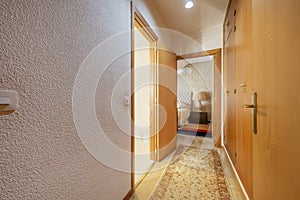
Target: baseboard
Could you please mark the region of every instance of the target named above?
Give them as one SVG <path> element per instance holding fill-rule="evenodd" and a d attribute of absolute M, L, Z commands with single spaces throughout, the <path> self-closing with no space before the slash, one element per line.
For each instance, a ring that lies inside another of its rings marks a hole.
<path fill-rule="evenodd" d="M 235 176 L 238 181 L 239 185 L 241 188 L 246 199 L 246 200 L 250 200 L 250 199 L 244 187 L 238 174 L 229 155 L 227 150 L 225 146 L 222 146 L 222 147 L 224 150 L 227 158 L 230 164 L 231 168 L 233 171 Z"/>
<path fill-rule="evenodd" d="M 157 161 L 153 161 L 153 162 L 147 170 L 139 179 L 135 185 L 134 188 L 134 190 L 138 187 L 147 175 L 149 174 L 156 162 Z"/>
<path fill-rule="evenodd" d="M 123 199 L 124 200 L 129 200 L 132 195 L 134 192 L 133 188 L 132 190 L 131 188 L 130 190 Z"/>

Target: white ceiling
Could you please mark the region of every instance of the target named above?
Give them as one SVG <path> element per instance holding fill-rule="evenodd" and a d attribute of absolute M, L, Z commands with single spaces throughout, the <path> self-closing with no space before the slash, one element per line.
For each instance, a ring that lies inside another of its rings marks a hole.
<path fill-rule="evenodd" d="M 191 37 L 193 37 L 204 29 L 214 26 L 222 24 L 225 14 L 228 2 L 228 0 L 194 0 L 194 6 L 190 9 L 186 9 L 184 6 L 185 0 L 143 0 L 151 4 L 155 10 L 155 11 L 160 17 L 165 27 L 174 30 L 181 32 Z"/>

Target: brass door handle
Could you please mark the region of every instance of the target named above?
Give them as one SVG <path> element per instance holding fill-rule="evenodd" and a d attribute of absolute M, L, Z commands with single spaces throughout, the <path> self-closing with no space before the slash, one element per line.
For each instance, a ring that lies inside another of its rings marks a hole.
<path fill-rule="evenodd" d="M 254 105 L 250 104 L 245 104 L 241 107 L 246 108 L 254 108 Z"/>
<path fill-rule="evenodd" d="M 246 108 L 251 108 L 253 109 L 252 114 L 252 130 L 254 134 L 257 134 L 257 93 L 253 93 L 252 96 L 252 104 L 245 104 L 241 107 Z"/>
<path fill-rule="evenodd" d="M 246 83 L 242 83 L 244 84 L 240 84 L 241 89 L 242 87 L 246 87 Z"/>

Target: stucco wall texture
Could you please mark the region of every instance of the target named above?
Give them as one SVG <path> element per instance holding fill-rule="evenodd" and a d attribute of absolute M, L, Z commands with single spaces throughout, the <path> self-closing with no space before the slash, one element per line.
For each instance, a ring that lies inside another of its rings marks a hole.
<path fill-rule="evenodd" d="M 72 92 L 76 74 L 83 60 L 95 46 L 110 36 L 130 29 L 130 0 L 23 0 L 0 0 L 0 89 L 17 90 L 19 97 L 19 106 L 14 113 L 7 115 L 0 115 L 0 199 L 122 199 L 130 189 L 130 174 L 111 169 L 94 158 L 86 149 L 78 137 L 73 120 L 72 105 Z M 118 62 L 112 63 L 103 80 L 99 82 L 96 98 L 97 115 L 100 123 L 104 124 L 108 137 L 121 148 L 130 151 L 130 137 L 122 132 L 113 120 L 112 114 L 106 109 L 104 113 L 102 108 L 110 108 L 110 92 L 120 76 L 130 69 L 130 54 L 121 57 Z M 120 91 L 120 96 L 130 92 L 130 78 Z M 124 123 L 130 127 L 130 119 L 124 115 Z M 130 107 L 120 106 L 120 109 L 130 110 Z M 130 157 L 122 159 L 130 164 Z M 130 49 L 130 41 L 127 48 Z"/>

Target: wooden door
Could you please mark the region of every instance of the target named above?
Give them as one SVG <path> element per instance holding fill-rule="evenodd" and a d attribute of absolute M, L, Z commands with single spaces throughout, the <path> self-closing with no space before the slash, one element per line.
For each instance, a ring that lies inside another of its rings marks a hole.
<path fill-rule="evenodd" d="M 243 104 L 251 104 L 251 94 L 253 93 L 252 86 L 252 78 L 251 47 L 251 0 L 238 0 L 236 8 L 235 34 L 236 52 L 236 69 L 235 73 L 236 81 L 236 90 L 237 88 L 236 97 L 236 161 L 235 166 L 241 180 L 246 190 L 249 197 L 251 198 L 253 190 L 252 187 L 252 177 L 253 179 L 252 170 L 252 126 L 252 109 L 247 108 L 243 108 Z"/>
<path fill-rule="evenodd" d="M 158 113 L 158 123 L 157 146 L 157 160 L 159 161 L 176 149 L 177 131 L 177 96 L 176 98 L 177 90 L 177 67 L 176 54 L 173 53 L 160 47 L 159 47 L 157 51 L 158 57 L 158 93 L 158 102 L 159 106 Z"/>
<path fill-rule="evenodd" d="M 225 119 L 224 130 L 224 143 L 227 150 L 231 159 L 235 164 L 236 160 L 236 116 L 235 118 L 236 112 L 236 82 L 235 78 L 236 64 L 236 58 L 235 35 L 235 18 L 234 9 L 231 3 L 231 7 L 228 13 L 227 20 L 225 23 L 225 30 L 224 37 L 225 41 L 224 46 L 224 75 L 225 97 L 225 116 L 224 121 Z"/>
<path fill-rule="evenodd" d="M 224 140 L 225 146 L 243 184 L 249 197 L 252 198 L 253 188 L 252 157 L 252 153 L 253 149 L 252 144 L 252 139 L 253 135 L 252 130 L 252 113 L 250 108 L 243 108 L 243 104 L 251 104 L 251 95 L 253 91 L 252 75 L 251 42 L 252 35 L 251 30 L 251 0 L 232 0 L 228 10 L 224 26 L 224 51 L 225 89 L 226 93 L 225 102 L 226 109 L 225 116 L 225 136 Z"/>
<path fill-rule="evenodd" d="M 299 199 L 300 177 L 300 147 L 299 143 L 300 139 L 299 128 L 300 104 L 300 70 L 299 63 L 300 41 L 300 1 L 294 0 L 252 0 L 253 32 L 253 88 L 257 92 L 258 112 L 258 129 L 257 134 L 253 136 L 253 188 L 255 200 L 262 200 Z"/>

